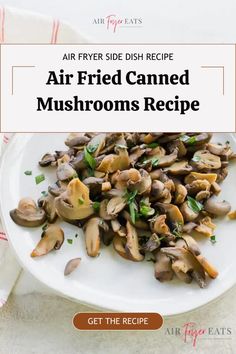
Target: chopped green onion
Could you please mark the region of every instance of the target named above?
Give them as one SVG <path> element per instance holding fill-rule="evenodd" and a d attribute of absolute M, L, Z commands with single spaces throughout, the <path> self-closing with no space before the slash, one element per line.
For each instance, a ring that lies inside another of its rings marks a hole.
<path fill-rule="evenodd" d="M 94 170 L 96 166 L 96 160 L 94 158 L 89 152 L 85 146 L 84 148 L 84 155 L 85 161 L 92 170 Z"/>
<path fill-rule="evenodd" d="M 99 145 L 100 144 L 91 145 L 93 144 L 87 146 L 87 151 L 90 153 L 94 153 L 97 149 Z"/>
<path fill-rule="evenodd" d="M 199 162 L 201 160 L 200 156 L 194 156 L 191 160 L 194 162 Z"/>
<path fill-rule="evenodd" d="M 182 135 L 179 139 L 184 142 L 188 144 L 189 145 L 194 145 L 196 142 L 196 137 L 194 136 L 189 137 L 188 135 Z"/>
<path fill-rule="evenodd" d="M 44 181 L 45 179 L 45 178 L 44 174 L 42 174 L 37 176 L 36 175 L 35 180 L 36 184 L 38 184 Z"/>
<path fill-rule="evenodd" d="M 129 203 L 129 210 L 131 218 L 132 223 L 135 224 L 136 218 L 135 208 L 135 204 L 136 203 L 133 202 Z"/>
<path fill-rule="evenodd" d="M 84 199 L 82 197 L 78 199 L 78 203 L 79 205 L 83 205 L 84 203 Z"/>
<path fill-rule="evenodd" d="M 159 162 L 159 158 L 152 157 L 154 158 L 147 159 L 142 162 L 145 164 L 146 164 L 150 162 L 151 162 L 152 166 L 156 167 L 157 166 Z"/>
<path fill-rule="evenodd" d="M 100 202 L 95 201 L 94 203 L 93 201 L 92 207 L 93 205 L 93 209 L 97 212 L 99 211 L 100 207 Z"/>
<path fill-rule="evenodd" d="M 216 236 L 214 235 L 213 234 L 210 238 L 211 243 L 214 244 L 218 241 L 216 241 Z"/>
<path fill-rule="evenodd" d="M 195 213 L 199 213 L 203 208 L 203 204 L 201 204 L 201 203 L 197 201 L 193 198 L 189 196 L 187 198 L 187 203 L 190 209 L 192 209 Z"/>
<path fill-rule="evenodd" d="M 72 244 L 73 243 L 73 239 L 67 239 L 68 244 Z"/>
<path fill-rule="evenodd" d="M 23 173 L 28 176 L 32 175 L 32 171 L 28 170 L 27 170 Z"/>
<path fill-rule="evenodd" d="M 41 193 L 44 197 L 48 196 L 48 193 L 46 191 L 42 191 Z"/>
<path fill-rule="evenodd" d="M 125 197 L 127 201 L 128 204 L 132 202 L 133 202 L 133 201 L 135 198 L 137 194 L 138 190 L 134 189 L 136 190 L 130 192 L 128 191 L 126 192 Z"/>
<path fill-rule="evenodd" d="M 154 143 L 147 144 L 148 149 L 149 148 L 153 148 L 152 149 L 157 147 L 160 145 L 156 142 L 152 142 Z"/>
<path fill-rule="evenodd" d="M 45 231 L 46 230 L 48 225 L 46 224 L 45 223 L 42 227 L 42 230 Z"/>

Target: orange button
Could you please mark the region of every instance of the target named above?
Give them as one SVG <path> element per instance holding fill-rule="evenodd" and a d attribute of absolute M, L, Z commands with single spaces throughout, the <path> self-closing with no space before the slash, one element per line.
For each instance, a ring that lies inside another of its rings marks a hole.
<path fill-rule="evenodd" d="M 76 313 L 73 319 L 73 323 L 75 327 L 80 330 L 156 330 L 160 328 L 163 323 L 163 319 L 161 315 L 157 313 Z"/>

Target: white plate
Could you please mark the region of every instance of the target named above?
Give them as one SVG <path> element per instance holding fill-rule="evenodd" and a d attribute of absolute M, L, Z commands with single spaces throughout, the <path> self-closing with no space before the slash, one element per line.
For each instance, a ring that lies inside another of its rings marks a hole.
<path fill-rule="evenodd" d="M 235 255 L 236 243 L 235 230 L 236 222 L 225 219 L 217 221 L 216 239 L 217 243 L 213 246 L 207 238 L 200 241 L 202 252 L 219 270 L 219 275 L 217 279 L 209 281 L 206 289 L 200 289 L 195 282 L 189 285 L 182 283 L 177 280 L 165 283 L 160 283 L 153 277 L 153 263 L 145 261 L 138 263 L 126 261 L 116 254 L 111 246 L 102 248 L 100 256 L 95 259 L 89 258 L 86 254 L 82 231 L 72 225 L 64 223 L 65 239 L 70 238 L 74 240 L 72 246 L 65 240 L 61 249 L 37 259 L 31 259 L 30 254 L 40 237 L 41 228 L 31 229 L 18 226 L 9 218 L 9 211 L 17 206 L 19 199 L 26 196 L 31 196 L 37 200 L 43 190 L 47 190 L 48 185 L 54 181 L 54 174 L 50 168 L 40 168 L 37 163 L 45 152 L 57 150 L 66 148 L 63 143 L 65 134 L 16 134 L 10 143 L 3 157 L 1 165 L 0 199 L 3 222 L 10 242 L 24 268 L 33 274 L 40 281 L 61 294 L 79 302 L 103 309 L 119 311 L 158 312 L 164 315 L 172 315 L 188 311 L 198 307 L 216 298 L 232 286 L 236 281 L 236 259 Z M 232 204 L 233 209 L 236 209 L 236 196 L 235 189 L 236 171 L 235 164 L 231 164 L 229 177 L 224 182 L 220 198 L 227 200 Z M 75 257 L 82 257 L 81 265 L 69 277 L 64 277 L 63 273 L 66 262 Z M 216 134 L 214 140 L 218 142 L 229 140 L 236 152 L 236 139 L 234 134 Z M 33 177 L 43 172 L 46 176 L 46 180 L 37 186 Z M 27 170 L 33 170 L 33 176 L 27 176 L 23 173 Z M 77 238 L 73 237 L 76 233 L 80 234 Z"/>

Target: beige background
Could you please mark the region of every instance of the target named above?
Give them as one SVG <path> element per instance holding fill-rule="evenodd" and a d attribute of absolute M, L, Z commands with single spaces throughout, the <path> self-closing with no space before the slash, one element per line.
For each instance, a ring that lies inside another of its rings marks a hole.
<path fill-rule="evenodd" d="M 181 315 L 166 319 L 161 330 L 150 332 L 80 332 L 72 327 L 71 321 L 75 312 L 91 311 L 95 310 L 52 295 L 31 294 L 25 295 L 11 295 L 10 300 L 0 312 L 0 354 L 40 354 L 44 353 L 51 354 L 107 354 L 154 354 L 158 353 L 165 354 L 189 354 L 193 353 L 204 354 L 228 354 L 236 353 L 236 339 L 235 335 L 236 321 L 236 309 L 235 304 L 236 286 L 219 299 L 197 310 Z M 207 339 L 197 340 L 197 347 L 193 348 L 191 343 L 184 343 L 182 338 L 178 336 L 171 336 L 165 334 L 167 328 L 178 327 L 189 321 L 196 322 L 196 328 L 221 327 L 231 328 L 232 336 L 225 336 L 225 339 L 209 339 L 209 335 L 204 337 Z M 33 284 L 37 280 L 29 279 Z"/>

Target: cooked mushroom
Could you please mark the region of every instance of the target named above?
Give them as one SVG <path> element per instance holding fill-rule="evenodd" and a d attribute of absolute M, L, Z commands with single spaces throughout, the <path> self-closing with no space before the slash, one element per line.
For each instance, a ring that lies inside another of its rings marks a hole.
<path fill-rule="evenodd" d="M 219 274 L 217 270 L 213 265 L 209 263 L 207 259 L 201 255 L 197 255 L 197 257 L 196 257 L 199 262 L 202 266 L 206 272 L 211 278 L 215 279 L 218 275 Z"/>
<path fill-rule="evenodd" d="M 170 222 L 174 223 L 178 223 L 183 224 L 184 222 L 183 216 L 181 213 L 181 212 L 177 206 L 173 204 L 169 204 L 159 203 L 160 202 L 156 203 L 156 204 L 161 211 L 165 213 L 166 213 L 167 217 L 168 218 Z"/>
<path fill-rule="evenodd" d="M 135 261 L 141 261 L 144 259 L 144 255 L 141 254 L 139 250 L 138 236 L 135 228 L 128 220 L 126 224 L 127 232 L 127 242 L 125 246 L 125 249 L 128 256 L 130 260 Z"/>
<path fill-rule="evenodd" d="M 200 220 L 199 226 L 198 224 L 195 228 L 195 232 L 196 231 L 201 234 L 207 237 L 209 237 L 213 236 L 216 225 L 214 224 L 209 216 L 207 216 Z"/>
<path fill-rule="evenodd" d="M 172 280 L 174 273 L 172 267 L 170 258 L 166 255 L 160 251 L 157 251 L 155 255 L 156 263 L 155 261 L 154 270 L 155 278 L 159 280 L 161 282 L 168 281 Z"/>
<path fill-rule="evenodd" d="M 232 211 L 229 213 L 228 214 L 228 218 L 232 220 L 236 219 L 236 210 Z"/>
<path fill-rule="evenodd" d="M 170 230 L 167 224 L 166 225 L 166 220 L 167 216 L 163 214 L 155 217 L 151 219 L 150 223 L 150 227 L 152 231 L 153 232 L 162 235 L 169 234 L 170 232 Z"/>
<path fill-rule="evenodd" d="M 148 240 L 142 247 L 142 250 L 150 252 L 152 252 L 156 250 L 160 247 L 161 243 L 160 239 L 156 233 L 153 233 Z"/>
<path fill-rule="evenodd" d="M 56 172 L 58 180 L 63 181 L 67 180 L 71 180 L 72 178 L 77 177 L 77 174 L 73 167 L 68 163 L 61 163 L 57 168 L 57 172 Z"/>
<path fill-rule="evenodd" d="M 101 228 L 106 231 L 108 230 L 108 226 L 103 220 L 98 217 L 92 217 L 92 218 L 88 220 L 84 227 L 85 237 L 85 239 L 87 254 L 92 257 L 95 257 L 99 255 L 100 247 L 100 228 Z"/>
<path fill-rule="evenodd" d="M 112 216 L 116 216 L 121 210 L 123 210 L 127 203 L 127 202 L 125 197 L 115 197 L 111 199 L 110 199 L 107 205 L 107 214 Z"/>
<path fill-rule="evenodd" d="M 125 245 L 126 247 L 126 238 L 118 236 L 119 235 L 116 235 L 113 240 L 113 246 L 114 248 L 120 256 L 126 259 L 129 259 L 129 257 L 126 252 Z"/>
<path fill-rule="evenodd" d="M 55 198 L 55 207 L 58 215 L 67 220 L 79 220 L 84 219 L 88 217 L 94 213 L 94 210 L 91 204 L 89 197 L 89 190 L 87 186 L 81 182 L 79 178 L 74 178 L 68 185 L 66 191 L 59 196 L 60 197 Z"/>
<path fill-rule="evenodd" d="M 187 234 L 182 234 L 180 238 L 176 241 L 176 247 L 183 247 L 188 249 L 196 256 L 197 256 L 201 253 L 198 244 L 195 240 L 194 238 Z"/>
<path fill-rule="evenodd" d="M 181 264 L 181 268 L 180 268 L 182 272 L 187 273 L 193 277 L 201 288 L 205 287 L 206 284 L 205 279 L 205 274 L 204 269 L 196 257 L 188 250 L 184 248 L 178 247 L 169 247 L 167 248 L 163 248 L 162 247 L 161 252 L 170 257 L 175 260 L 179 261 L 179 268 Z"/>
<path fill-rule="evenodd" d="M 205 211 L 206 211 L 212 215 L 215 216 L 222 216 L 226 215 L 230 212 L 231 208 L 230 204 L 226 201 L 225 200 L 221 202 L 218 201 L 213 198 L 210 198 L 205 202 L 204 207 Z"/>
<path fill-rule="evenodd" d="M 206 170 L 211 169 L 215 170 L 220 168 L 221 166 L 221 162 L 220 157 L 212 154 L 207 150 L 199 150 L 195 152 L 195 153 L 192 160 L 192 164 L 199 170 Z"/>
<path fill-rule="evenodd" d="M 66 145 L 70 147 L 81 146 L 82 144 L 82 146 L 90 141 L 90 137 L 89 139 L 84 133 L 70 133 L 65 142 Z"/>
<path fill-rule="evenodd" d="M 183 203 L 184 202 L 186 197 L 188 193 L 187 189 L 186 188 L 186 187 L 179 183 L 179 184 L 176 185 L 175 196 L 175 204 L 179 205 Z"/>
<path fill-rule="evenodd" d="M 50 222 L 48 223 L 53 223 L 57 219 L 57 215 L 55 205 L 55 197 L 50 194 L 48 194 L 46 195 L 41 197 L 38 201 L 38 206 L 44 210 L 46 214 L 47 218 L 47 220 Z"/>
<path fill-rule="evenodd" d="M 183 216 L 185 222 L 193 221 L 198 218 L 199 213 L 195 211 L 191 208 L 190 207 L 187 201 L 186 201 L 180 206 L 180 210 Z"/>
<path fill-rule="evenodd" d="M 87 143 L 87 148 L 89 152 L 94 153 L 94 156 L 97 157 L 102 149 L 105 147 L 106 135 L 105 133 L 101 133 L 96 135 L 89 141 L 88 145 Z"/>
<path fill-rule="evenodd" d="M 20 201 L 17 208 L 10 211 L 10 215 L 12 219 L 16 224 L 27 227 L 36 227 L 42 225 L 46 220 L 46 214 L 44 210 L 40 208 L 38 208 L 35 202 L 30 198 L 24 198 L 20 200 Z"/>
<path fill-rule="evenodd" d="M 215 181 L 216 183 L 217 175 L 216 173 L 207 173 L 191 172 L 190 174 L 185 177 L 185 183 L 187 184 L 191 184 L 193 181 L 198 180 L 206 180 L 211 184 L 213 184 Z"/>
<path fill-rule="evenodd" d="M 56 160 L 55 155 L 49 154 L 51 153 L 47 153 L 44 155 L 43 156 L 39 162 L 39 164 L 41 167 L 45 167 L 53 164 L 53 162 L 54 164 Z"/>
<path fill-rule="evenodd" d="M 54 225 L 50 224 L 43 233 L 42 232 L 41 238 L 34 250 L 32 251 L 31 256 L 32 257 L 36 257 L 44 255 L 48 253 L 53 250 L 59 250 L 62 245 L 64 241 L 64 233 L 62 229 L 57 225 Z"/>
<path fill-rule="evenodd" d="M 69 260 L 65 267 L 64 271 L 64 275 L 67 276 L 73 272 L 80 264 L 81 262 L 81 258 L 76 258 Z"/>
<path fill-rule="evenodd" d="M 173 175 L 184 175 L 189 174 L 192 170 L 192 165 L 191 167 L 188 163 L 188 160 L 183 160 L 176 162 L 171 165 L 163 170 L 166 172 L 168 172 Z"/>

